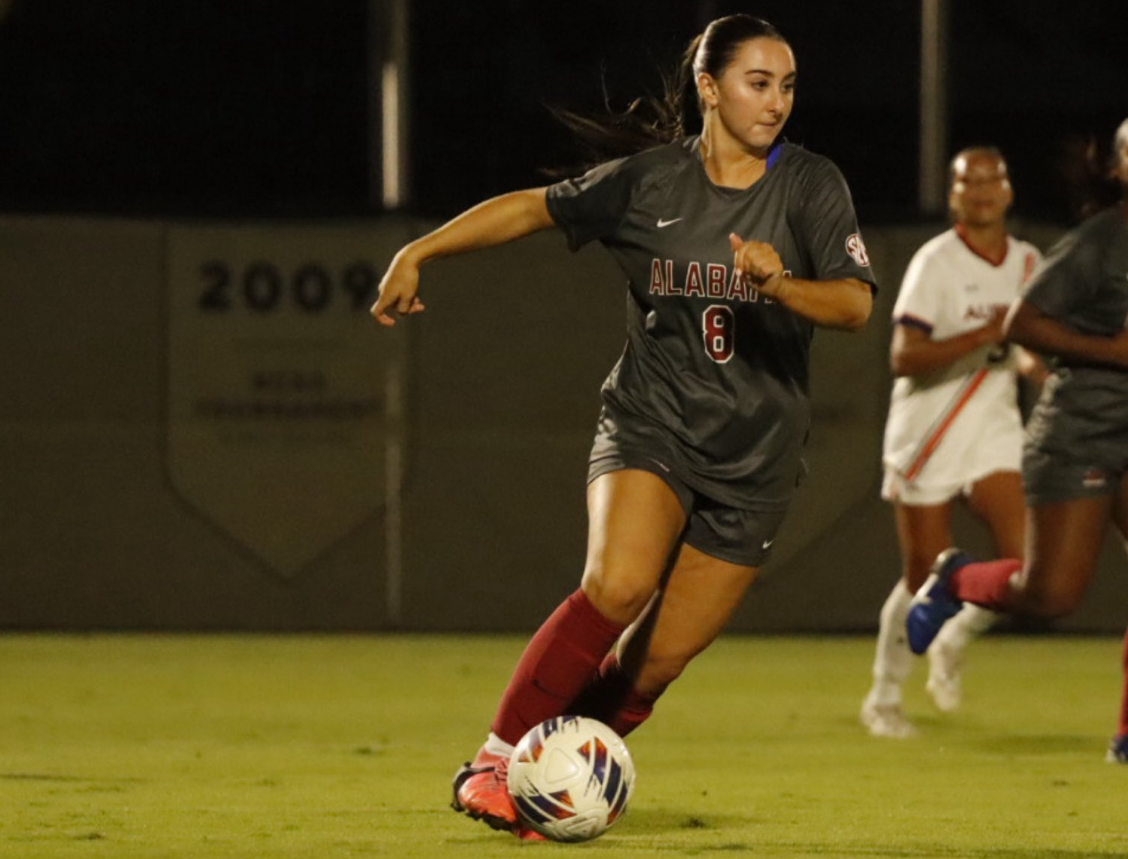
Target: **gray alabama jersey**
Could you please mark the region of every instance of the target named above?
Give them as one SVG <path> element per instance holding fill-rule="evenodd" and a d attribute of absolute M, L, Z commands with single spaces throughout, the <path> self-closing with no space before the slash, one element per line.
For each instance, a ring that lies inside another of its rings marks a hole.
<path fill-rule="evenodd" d="M 547 197 L 550 212 L 574 249 L 597 238 L 611 251 L 629 280 L 626 350 L 602 387 L 604 406 L 594 457 L 602 443 L 667 451 L 680 475 L 696 490 L 723 503 L 747 509 L 785 509 L 797 482 L 809 419 L 808 370 L 813 324 L 755 290 L 734 273 L 729 233 L 773 245 L 792 277 L 815 280 L 854 278 L 874 283 L 848 190 L 839 170 L 828 160 L 791 144 L 777 144 L 770 155 L 766 174 L 746 190 L 717 186 L 707 176 L 700 156 L 700 137 L 690 137 L 597 167 L 581 177 L 550 186 Z"/>
<path fill-rule="evenodd" d="M 1111 336 L 1123 331 L 1128 323 L 1128 218 L 1120 206 L 1095 215 L 1066 236 L 1051 252 L 1026 294 L 1025 300 L 1069 327 L 1090 335 Z M 1028 443 L 1046 451 L 1074 457 L 1093 455 L 1103 460 L 1118 460 L 1128 455 L 1128 370 L 1056 359 L 1054 372 L 1044 388 L 1028 426 Z"/>

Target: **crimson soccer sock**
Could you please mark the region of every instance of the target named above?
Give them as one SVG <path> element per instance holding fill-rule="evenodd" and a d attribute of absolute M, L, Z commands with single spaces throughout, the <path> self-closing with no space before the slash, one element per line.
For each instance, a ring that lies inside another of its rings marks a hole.
<path fill-rule="evenodd" d="M 958 599 L 997 611 L 1007 611 L 1007 596 L 1009 583 L 1013 575 L 1022 569 L 1022 562 L 1016 559 L 1005 559 L 990 562 L 970 563 L 958 570 L 952 575 L 950 583 L 951 591 Z"/>
<path fill-rule="evenodd" d="M 604 617 L 579 588 L 563 602 L 543 624 L 528 644 L 503 695 L 491 728 L 494 734 L 506 742 L 516 745 L 528 730 L 543 721 L 562 714 L 590 680 L 595 671 L 625 627 Z"/>
<path fill-rule="evenodd" d="M 1118 736 L 1123 736 L 1128 735 L 1128 633 L 1126 633 L 1123 655 L 1123 666 L 1125 675 L 1118 731 Z"/>
<path fill-rule="evenodd" d="M 599 674 L 572 705 L 571 712 L 600 720 L 609 726 L 621 736 L 625 736 L 644 722 L 651 714 L 658 695 L 644 695 L 635 689 L 631 678 L 622 668 L 616 655 L 613 651 L 607 655 L 600 667 Z"/>
<path fill-rule="evenodd" d="M 607 723 L 620 737 L 625 737 L 647 720 L 652 713 L 657 696 L 644 695 L 632 687 L 617 710 L 610 716 Z"/>

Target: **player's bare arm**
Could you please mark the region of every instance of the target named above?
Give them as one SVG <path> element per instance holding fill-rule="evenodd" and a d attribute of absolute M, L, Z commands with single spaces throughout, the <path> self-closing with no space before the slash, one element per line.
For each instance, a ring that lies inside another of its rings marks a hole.
<path fill-rule="evenodd" d="M 1021 300 L 1015 304 L 1006 320 L 1005 331 L 1007 339 L 1035 352 L 1051 354 L 1068 359 L 1113 365 L 1128 368 L 1128 330 L 1123 330 L 1113 337 L 1108 337 L 1085 334 L 1047 315 L 1034 304 Z"/>
<path fill-rule="evenodd" d="M 821 326 L 851 331 L 857 331 L 864 327 L 872 311 L 873 301 L 872 287 L 868 282 L 853 278 L 826 280 L 808 280 L 777 274 L 758 285 L 760 292 L 779 301 L 790 310 Z"/>
<path fill-rule="evenodd" d="M 410 315 L 426 309 L 418 297 L 420 266 L 429 260 L 502 244 L 555 225 L 546 205 L 545 188 L 541 187 L 508 193 L 480 203 L 428 234 L 408 244 L 397 253 L 381 281 L 378 299 L 369 311 L 381 325 L 392 326 L 396 323 L 393 315 Z"/>
<path fill-rule="evenodd" d="M 767 243 L 752 241 L 746 242 L 733 233 L 729 238 L 734 254 L 734 268 L 763 294 L 777 300 L 790 310 L 821 326 L 849 330 L 859 330 L 866 324 L 872 310 L 872 289 L 868 283 L 854 278 L 816 281 L 794 278 L 785 274 L 784 266 L 774 247 Z"/>
<path fill-rule="evenodd" d="M 928 332 L 912 325 L 898 324 L 894 326 L 890 349 L 890 366 L 894 376 L 920 376 L 942 369 L 970 353 L 985 346 L 1003 342 L 1003 322 L 1006 312 L 1003 308 L 994 312 L 989 322 L 983 326 L 945 339 L 933 339 Z"/>

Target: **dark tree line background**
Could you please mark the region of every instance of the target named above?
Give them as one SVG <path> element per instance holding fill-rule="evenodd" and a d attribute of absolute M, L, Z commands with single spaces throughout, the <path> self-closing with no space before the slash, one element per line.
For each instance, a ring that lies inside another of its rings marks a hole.
<path fill-rule="evenodd" d="M 141 215 L 342 217 L 379 212 L 369 197 L 368 174 L 379 153 L 369 152 L 369 3 L 364 0 L 155 0 L 7 0 L 0 21 L 0 208 L 12 211 L 59 211 Z M 545 105 L 591 112 L 603 107 L 604 92 L 615 109 L 659 84 L 659 74 L 711 17 L 747 10 L 771 20 L 789 37 L 801 71 L 797 105 L 787 137 L 834 159 L 847 175 L 863 222 L 913 219 L 916 212 L 920 4 L 898 0 L 851 3 L 543 0 L 416 0 L 410 6 L 412 212 L 440 218 L 501 191 L 547 181 L 543 169 L 574 164 L 580 153 Z M 1011 161 L 1021 215 L 1054 222 L 1070 219 L 1070 162 L 1089 137 L 1107 137 L 1128 112 L 1128 4 L 1107 0 L 950 0 L 950 148 L 986 141 L 1001 146 Z"/>

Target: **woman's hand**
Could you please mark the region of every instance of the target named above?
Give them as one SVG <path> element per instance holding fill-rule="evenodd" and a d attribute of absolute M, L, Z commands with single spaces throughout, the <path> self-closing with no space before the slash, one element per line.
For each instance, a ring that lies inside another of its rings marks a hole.
<path fill-rule="evenodd" d="M 818 281 L 798 279 L 786 273 L 780 256 L 772 245 L 755 241 L 745 241 L 737 234 L 731 233 L 729 237 L 734 257 L 734 272 L 762 295 L 777 301 L 789 310 L 820 326 L 851 330 L 857 330 L 864 326 L 872 310 L 873 290 L 869 283 L 855 278 L 844 278 Z"/>
<path fill-rule="evenodd" d="M 746 242 L 734 232 L 729 237 L 734 256 L 734 266 L 737 274 L 742 276 L 754 285 L 758 286 L 765 283 L 778 275 L 782 276 L 784 269 L 781 259 L 773 246 L 764 242 L 750 241 Z"/>
<path fill-rule="evenodd" d="M 771 244 L 755 241 L 746 242 L 734 232 L 729 237 L 734 256 L 734 267 L 737 275 L 756 288 L 759 293 L 771 298 L 782 298 L 781 293 L 787 286 L 784 266 L 776 250 Z"/>
<path fill-rule="evenodd" d="M 979 331 L 984 344 L 995 344 L 1003 342 L 1005 338 L 1004 327 L 1005 320 L 1009 310 L 1009 306 L 1000 308 L 994 308 L 988 321 Z"/>
<path fill-rule="evenodd" d="M 402 249 L 394 259 L 380 282 L 378 299 L 370 310 L 371 315 L 382 325 L 390 327 L 397 324 L 391 313 L 403 316 L 421 312 L 426 308 L 417 295 L 419 287 L 419 266 Z"/>

